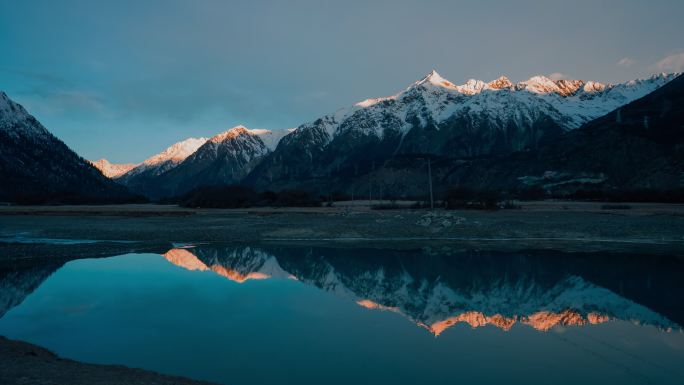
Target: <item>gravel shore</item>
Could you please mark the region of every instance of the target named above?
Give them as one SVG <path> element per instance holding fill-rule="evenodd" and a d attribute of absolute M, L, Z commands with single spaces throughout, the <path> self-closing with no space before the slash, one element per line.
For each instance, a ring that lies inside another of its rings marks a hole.
<path fill-rule="evenodd" d="M 684 255 L 684 205 L 648 204 L 630 204 L 628 209 L 610 209 L 599 203 L 567 202 L 533 202 L 521 204 L 519 209 L 491 211 L 463 210 L 371 210 L 364 206 L 341 205 L 316 208 L 197 209 L 190 209 L 160 205 L 78 206 L 14 206 L 0 207 L 0 241 L 7 243 L 45 242 L 53 244 L 55 249 L 100 248 L 119 250 L 152 247 L 174 243 L 222 242 L 314 242 L 335 243 L 343 247 L 369 243 L 388 244 L 394 247 L 413 247 L 431 244 L 463 245 L 469 243 L 500 249 L 511 248 L 551 248 L 560 250 L 653 252 Z M 83 242 L 78 246 L 64 244 L 64 240 Z M 102 242 L 92 246 L 82 244 L 93 240 Z"/>

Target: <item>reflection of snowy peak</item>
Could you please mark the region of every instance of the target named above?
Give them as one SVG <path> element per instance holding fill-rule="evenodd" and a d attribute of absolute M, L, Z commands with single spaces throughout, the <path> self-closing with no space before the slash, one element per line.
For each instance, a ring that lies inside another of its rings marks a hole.
<path fill-rule="evenodd" d="M 363 264 L 343 259 L 283 254 L 279 258 L 267 251 L 251 248 L 216 248 L 200 246 L 189 250 L 175 248 L 164 255 L 175 264 L 191 270 L 211 270 L 238 282 L 275 277 L 291 277 L 357 303 L 365 308 L 397 312 L 437 336 L 449 327 L 462 322 L 475 327 L 491 325 L 508 330 L 517 322 L 544 331 L 558 325 L 576 326 L 601 323 L 613 319 L 670 328 L 679 327 L 664 317 L 645 307 L 622 297 L 607 289 L 591 283 L 578 276 L 564 274 L 548 282 L 542 281 L 535 275 L 516 270 L 499 276 L 496 271 L 484 273 L 475 271 L 465 274 L 457 270 L 443 270 L 439 275 L 425 274 L 427 265 L 405 268 L 401 261 L 387 264 L 365 260 Z"/>
<path fill-rule="evenodd" d="M 22 302 L 30 294 L 44 282 L 48 277 L 62 265 L 62 263 L 52 264 L 26 268 L 21 268 L 3 273 L 0 277 L 0 318 L 8 311 Z"/>
<path fill-rule="evenodd" d="M 237 283 L 241 283 L 253 279 L 257 280 L 271 278 L 292 278 L 278 264 L 277 260 L 272 256 L 260 250 L 247 247 L 242 249 L 231 250 L 228 254 L 222 254 L 218 255 L 216 251 L 204 251 L 200 249 L 173 249 L 162 255 L 170 262 L 189 270 L 197 270 L 201 271 L 210 270 Z"/>

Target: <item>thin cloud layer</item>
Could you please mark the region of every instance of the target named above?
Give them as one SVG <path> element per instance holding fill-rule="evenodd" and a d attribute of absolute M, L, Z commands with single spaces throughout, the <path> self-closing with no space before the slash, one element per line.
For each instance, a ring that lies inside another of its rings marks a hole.
<path fill-rule="evenodd" d="M 635 62 L 634 60 L 628 57 L 624 57 L 617 62 L 617 65 L 623 67 L 628 67 L 632 66 Z"/>
<path fill-rule="evenodd" d="M 670 55 L 666 57 L 659 61 L 656 65 L 657 70 L 661 72 L 682 72 L 684 69 L 684 52 L 678 53 Z"/>

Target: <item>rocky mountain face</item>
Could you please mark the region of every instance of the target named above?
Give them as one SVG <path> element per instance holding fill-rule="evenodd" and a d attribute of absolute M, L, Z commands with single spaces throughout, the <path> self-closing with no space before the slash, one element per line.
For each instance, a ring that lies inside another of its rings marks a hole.
<path fill-rule="evenodd" d="M 128 192 L 126 188 L 114 183 L 84 159 L 80 157 L 54 136 L 21 106 L 11 100 L 4 92 L 0 92 L 0 175 L 3 179 L 0 183 L 0 201 L 7 201 L 25 203 L 107 203 L 135 201 L 139 199 Z"/>
<path fill-rule="evenodd" d="M 182 194 L 196 187 L 208 185 L 220 185 L 239 184 L 243 179 L 270 151 L 262 137 L 272 135 L 272 131 L 264 130 L 250 130 L 243 126 L 236 126 L 209 139 L 193 153 L 175 167 L 150 180 L 155 186 L 147 191 L 148 195 L 155 197 L 173 196 Z"/>
<path fill-rule="evenodd" d="M 390 163 L 429 157 L 455 159 L 505 155 L 514 152 L 533 149 L 658 88 L 672 79 L 674 75 L 660 75 L 616 85 L 606 85 L 594 82 L 560 80 L 554 81 L 539 75 L 516 85 L 504 77 L 488 82 L 471 80 L 462 85 L 455 85 L 434 72 L 394 96 L 366 100 L 298 127 L 295 131 L 283 138 L 275 150 L 264 159 L 244 181 L 259 188 L 279 189 L 285 187 L 299 186 L 320 191 L 323 183 L 327 189 L 349 192 L 372 183 L 368 176 Z M 386 183 L 415 183 L 410 175 L 384 175 Z M 385 191 L 393 189 L 388 185 Z"/>
<path fill-rule="evenodd" d="M 491 325 L 506 330 L 517 324 L 523 324 L 544 332 L 557 325 L 578 326 L 619 320 L 658 326 L 664 329 L 682 329 L 679 325 L 644 305 L 662 306 L 658 298 L 667 285 L 678 285 L 676 276 L 663 271 L 652 272 L 658 279 L 657 287 L 647 287 L 650 283 L 632 272 L 645 268 L 643 260 L 623 256 L 622 262 L 606 257 L 601 264 L 623 263 L 621 267 L 614 269 L 596 269 L 596 259 L 590 256 L 556 258 L 548 256 L 461 251 L 447 255 L 427 252 L 403 251 L 354 250 L 353 256 L 343 249 L 309 248 L 268 248 L 200 246 L 186 249 L 173 249 L 163 255 L 172 263 L 190 270 L 212 271 L 239 284 L 251 279 L 261 280 L 275 278 L 292 279 L 321 289 L 370 309 L 397 313 L 437 336 L 453 325 L 464 322 L 473 327 Z M 665 308 L 676 319 L 681 319 L 681 311 Z M 636 296 L 640 303 L 624 297 L 625 293 Z M 623 280 L 634 275 L 633 280 L 626 286 Z"/>
<path fill-rule="evenodd" d="M 444 166 L 442 184 L 468 186 L 478 189 L 521 189 L 533 187 L 551 192 L 570 193 L 577 190 L 596 190 L 609 191 L 617 189 L 652 189 L 664 191 L 684 189 L 684 76 L 680 76 L 659 89 L 586 124 L 579 129 L 568 132 L 532 151 L 515 153 L 507 156 L 469 161 Z"/>
<path fill-rule="evenodd" d="M 191 189 L 205 185 L 244 184 L 261 191 L 294 188 L 309 190 L 315 194 L 328 195 L 338 192 L 353 196 L 407 198 L 426 195 L 428 157 L 434 164 L 434 182 L 437 192 L 462 184 L 469 187 L 506 189 L 537 185 L 546 180 L 567 185 L 572 179 L 600 184 L 614 167 L 630 168 L 618 165 L 620 156 L 608 167 L 585 167 L 577 164 L 581 159 L 567 163 L 573 172 L 562 171 L 563 167 L 541 162 L 525 165 L 531 169 L 503 171 L 505 167 L 523 167 L 521 163 L 504 164 L 513 158 L 555 152 L 573 157 L 559 141 L 578 136 L 572 133 L 582 126 L 662 87 L 677 76 L 663 74 L 615 85 L 579 80 L 552 80 L 540 75 L 515 84 L 504 76 L 489 82 L 472 79 L 461 85 L 454 84 L 433 71 L 401 92 L 389 97 L 368 99 L 290 130 L 252 130 L 239 126 L 208 139 L 190 139 L 178 143 L 120 176 L 116 180 L 134 191 L 155 199 L 183 194 Z M 585 160 L 600 157 L 591 141 L 582 144 L 586 150 Z M 481 171 L 477 166 L 488 164 L 481 159 L 493 162 L 499 158 L 504 166 Z M 642 179 L 644 185 L 661 186 L 662 177 Z M 655 155 L 633 155 L 634 163 Z"/>
<path fill-rule="evenodd" d="M 87 161 L 92 165 L 98 169 L 103 175 L 111 179 L 117 178 L 126 173 L 138 165 L 130 163 L 126 164 L 115 164 L 111 163 L 106 159 L 102 158 L 102 159 L 95 161 Z"/>
<path fill-rule="evenodd" d="M 148 159 L 139 166 L 124 174 L 116 180 L 134 191 L 155 199 L 180 195 L 198 186 L 215 185 L 240 184 L 244 178 L 264 156 L 274 149 L 282 137 L 288 134 L 290 130 L 249 129 L 240 125 L 218 134 L 211 138 L 191 138 L 173 145 L 163 152 Z"/>
<path fill-rule="evenodd" d="M 116 178 L 117 182 L 126 186 L 131 190 L 144 195 L 149 196 L 156 190 L 156 179 L 164 173 L 174 168 L 184 161 L 187 157 L 191 155 L 209 139 L 206 138 L 189 138 L 172 145 L 160 153 L 154 155 L 147 159 L 142 163 Z"/>

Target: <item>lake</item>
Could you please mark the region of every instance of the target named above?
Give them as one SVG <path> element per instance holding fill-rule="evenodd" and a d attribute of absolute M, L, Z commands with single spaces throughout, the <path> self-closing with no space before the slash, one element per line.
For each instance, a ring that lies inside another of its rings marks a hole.
<path fill-rule="evenodd" d="M 680 384 L 684 375 L 684 283 L 684 261 L 676 257 L 599 253 L 564 253 L 552 251 L 501 252 L 454 247 L 441 247 L 403 250 L 369 247 L 332 247 L 297 245 L 203 245 L 179 245 L 162 254 L 129 254 L 106 258 L 74 260 L 66 263 L 30 264 L 0 270 L 0 334 L 46 347 L 61 356 L 90 363 L 119 364 L 226 384 L 349 384 L 482 383 L 573 384 L 581 383 Z"/>

